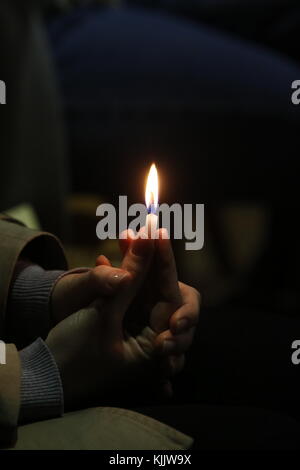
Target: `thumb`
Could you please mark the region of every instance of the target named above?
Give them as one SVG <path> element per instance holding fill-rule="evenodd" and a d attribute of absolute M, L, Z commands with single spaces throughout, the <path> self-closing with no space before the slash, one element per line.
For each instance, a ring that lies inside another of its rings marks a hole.
<path fill-rule="evenodd" d="M 135 234 L 132 229 L 129 229 L 122 232 L 119 241 L 119 245 L 121 253 L 124 257 L 132 242 L 136 237 Z"/>
<path fill-rule="evenodd" d="M 156 248 L 155 259 L 156 275 L 162 301 L 155 306 L 151 313 L 150 324 L 154 331 L 160 333 L 169 328 L 169 322 L 172 315 L 182 304 L 181 294 L 179 288 L 176 264 L 171 242 L 169 238 L 168 233 L 165 229 L 159 229 L 157 237 L 155 241 Z"/>
<path fill-rule="evenodd" d="M 53 318 L 56 323 L 74 312 L 83 308 L 90 304 L 95 300 L 104 297 L 112 295 L 119 287 L 128 273 L 122 269 L 113 268 L 106 265 L 102 265 L 93 269 L 83 270 L 78 270 L 70 271 L 58 279 L 53 289 L 51 299 Z"/>
<path fill-rule="evenodd" d="M 129 248 L 126 253 L 122 263 L 122 269 L 129 273 L 122 283 L 116 294 L 113 298 L 109 299 L 106 305 L 107 314 L 109 319 L 110 325 L 121 333 L 125 314 L 138 292 L 143 283 L 151 265 L 155 247 L 154 240 L 148 239 L 138 238 L 133 240 Z"/>

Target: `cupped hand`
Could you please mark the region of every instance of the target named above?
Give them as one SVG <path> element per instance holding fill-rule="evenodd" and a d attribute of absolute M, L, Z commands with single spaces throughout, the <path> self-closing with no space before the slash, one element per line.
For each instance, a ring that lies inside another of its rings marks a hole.
<path fill-rule="evenodd" d="M 118 289 L 115 295 L 94 303 L 92 306 L 72 314 L 51 330 L 46 342 L 54 357 L 60 371 L 63 385 L 66 408 L 74 408 L 87 405 L 91 402 L 100 403 L 117 391 L 121 399 L 121 395 L 129 390 L 133 395 L 142 396 L 149 387 L 159 383 L 157 365 L 155 357 L 155 335 L 149 328 L 145 328 L 140 334 L 135 336 L 127 334 L 123 327 L 123 321 L 125 314 L 140 288 L 151 265 L 154 249 L 154 244 L 147 240 L 136 240 L 131 246 L 124 259 L 124 263 L 127 267 L 126 273 L 122 278 Z"/>
<path fill-rule="evenodd" d="M 156 334 L 155 341 L 155 349 L 160 358 L 161 375 L 163 386 L 167 395 L 172 394 L 172 388 L 169 378 L 182 371 L 185 361 L 185 354 L 192 344 L 200 310 L 201 296 L 197 290 L 178 281 L 176 264 L 171 243 L 167 233 L 164 229 L 160 229 L 155 240 L 155 251 L 151 265 L 131 310 L 127 324 L 130 330 L 131 325 L 138 324 L 140 330 L 148 324 Z M 127 261 L 126 254 L 136 238 L 132 231 L 125 231 L 122 236 L 120 243 L 121 250 L 125 257 L 122 266 L 125 270 Z M 109 264 L 108 258 L 98 257 L 96 265 Z"/>

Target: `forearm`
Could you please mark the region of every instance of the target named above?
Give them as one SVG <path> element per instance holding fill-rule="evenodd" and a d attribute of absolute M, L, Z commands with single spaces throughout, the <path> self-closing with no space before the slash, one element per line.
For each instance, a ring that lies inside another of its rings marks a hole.
<path fill-rule="evenodd" d="M 39 338 L 31 345 L 20 352 L 21 368 L 21 402 L 19 420 L 20 424 L 59 417 L 63 414 L 64 403 L 63 396 L 63 390 L 59 371 L 55 361 L 50 351 L 45 343 Z"/>

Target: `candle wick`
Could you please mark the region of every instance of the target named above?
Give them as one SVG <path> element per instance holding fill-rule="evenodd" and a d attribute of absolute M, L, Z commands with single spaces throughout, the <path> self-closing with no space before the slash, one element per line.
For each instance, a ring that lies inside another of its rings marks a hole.
<path fill-rule="evenodd" d="M 148 213 L 149 215 L 152 214 L 156 214 L 156 209 L 155 204 L 151 204 L 148 209 Z"/>
<path fill-rule="evenodd" d="M 151 190 L 150 197 L 150 203 L 148 209 L 148 214 L 156 214 L 156 209 L 154 201 L 155 203 L 155 201 L 153 192 Z"/>

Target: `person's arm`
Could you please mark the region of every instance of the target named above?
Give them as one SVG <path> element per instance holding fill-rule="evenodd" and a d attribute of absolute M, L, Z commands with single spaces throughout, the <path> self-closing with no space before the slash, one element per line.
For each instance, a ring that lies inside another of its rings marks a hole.
<path fill-rule="evenodd" d="M 67 270 L 67 265 L 62 247 L 58 239 L 54 236 L 47 233 L 29 229 L 16 221 L 0 215 L 0 276 L 1 280 L 0 287 L 0 336 L 8 342 L 7 337 L 3 337 L 6 332 L 6 326 L 8 319 L 8 301 L 11 287 L 15 279 L 18 262 L 21 258 L 27 259 L 31 263 L 35 263 L 46 271 L 59 270 Z"/>
<path fill-rule="evenodd" d="M 32 261 L 38 264 L 48 271 L 56 268 L 64 270 L 67 268 L 62 248 L 56 237 L 44 232 L 40 232 L 28 229 L 21 224 L 5 216 L 0 214 L 0 277 L 1 281 L 0 286 L 0 339 L 8 343 L 6 335 L 7 313 L 7 303 L 11 284 L 16 266 L 21 254 L 26 250 Z M 5 350 L 5 363 L 0 365 L 0 447 L 8 446 L 13 444 L 16 438 L 21 402 L 21 359 L 16 347 L 14 344 L 7 344 L 1 343 Z"/>
<path fill-rule="evenodd" d="M 21 370 L 20 405 L 19 424 L 21 424 L 58 417 L 63 414 L 64 406 L 63 391 L 60 374 L 56 363 L 52 355 L 44 341 L 39 337 L 35 342 L 20 352 Z"/>
<path fill-rule="evenodd" d="M 62 416 L 63 411 L 63 393 L 60 376 L 56 363 L 45 343 L 39 336 L 46 337 L 50 330 L 51 324 L 51 315 L 50 300 L 53 287 L 59 278 L 63 275 L 64 271 L 47 271 L 35 264 L 20 260 L 16 267 L 8 301 L 8 310 L 6 326 L 6 334 L 18 347 L 28 344 L 35 339 L 36 340 L 19 353 L 21 366 L 20 405 L 20 411 L 18 420 L 19 424 Z"/>
<path fill-rule="evenodd" d="M 73 313 L 76 309 L 76 302 L 83 306 L 93 300 L 97 294 L 111 294 L 121 279 L 119 269 L 98 268 L 94 281 L 90 275 L 91 270 L 87 268 L 81 268 L 67 272 L 61 271 L 48 271 L 36 265 L 21 259 L 17 264 L 10 291 L 8 302 L 6 333 L 18 346 L 34 342 L 20 351 L 21 372 L 19 424 L 54 418 L 62 415 L 64 408 L 64 398 L 60 374 L 55 360 L 46 344 L 39 336 L 47 336 L 51 328 L 56 323 L 53 318 L 52 305 L 52 296 L 56 286 L 58 290 L 55 305 L 58 309 L 60 304 L 62 318 L 68 317 L 68 311 Z M 66 296 L 70 298 L 71 304 L 66 303 Z"/>
<path fill-rule="evenodd" d="M 6 320 L 6 337 L 20 348 L 28 345 L 39 337 L 46 338 L 53 324 L 51 312 L 51 295 L 54 287 L 58 280 L 65 272 L 61 270 L 44 270 L 40 265 L 32 264 L 28 261 L 19 260 L 16 266 L 13 280 L 12 281 L 8 299 Z"/>
<path fill-rule="evenodd" d="M 1 343 L 2 352 L 0 364 L 0 434 L 0 448 L 12 445 L 16 440 L 17 435 L 16 430 L 19 415 L 20 403 L 20 394 L 21 372 L 19 356 L 17 351 L 14 345 Z"/>
<path fill-rule="evenodd" d="M 58 417 L 63 414 L 63 392 L 60 375 L 55 361 L 46 344 L 40 338 L 31 345 L 18 353 L 15 345 L 1 342 L 0 369 L 0 448 L 13 445 L 16 440 L 17 434 L 16 429 L 18 424 L 24 424 L 30 422 Z"/>

